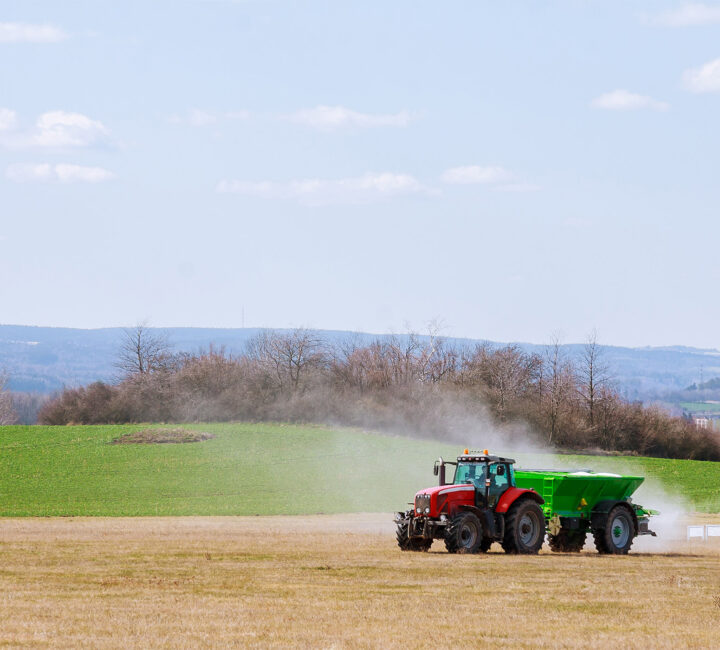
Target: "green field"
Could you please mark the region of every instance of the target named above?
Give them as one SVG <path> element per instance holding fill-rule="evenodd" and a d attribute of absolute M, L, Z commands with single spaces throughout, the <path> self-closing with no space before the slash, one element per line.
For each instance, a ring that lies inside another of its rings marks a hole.
<path fill-rule="evenodd" d="M 720 413 L 720 402 L 681 402 L 679 406 L 690 412 L 715 413 Z"/>
<path fill-rule="evenodd" d="M 214 434 L 216 438 L 191 444 L 113 445 L 109 442 L 122 434 L 139 430 L 139 426 L 0 427 L 0 516 L 38 516 L 229 515 L 381 512 L 402 509 L 418 489 L 435 483 L 431 464 L 439 454 L 451 459 L 461 450 L 459 446 L 361 432 L 356 430 L 274 424 L 204 424 L 185 427 Z M 667 492 L 683 496 L 695 510 L 720 512 L 720 463 L 642 458 L 612 458 L 577 456 L 518 456 L 525 466 L 547 467 L 560 464 L 609 471 L 640 472 L 663 483 Z"/>

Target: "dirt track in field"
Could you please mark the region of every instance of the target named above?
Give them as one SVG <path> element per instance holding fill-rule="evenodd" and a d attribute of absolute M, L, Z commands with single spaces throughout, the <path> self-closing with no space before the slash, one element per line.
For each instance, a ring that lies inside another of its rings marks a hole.
<path fill-rule="evenodd" d="M 476 556 L 450 556 L 437 540 L 428 554 L 402 553 L 395 547 L 391 515 L 341 515 L 337 516 L 283 517 L 0 519 L 0 645 L 71 647 L 409 647 L 512 645 L 519 647 L 720 647 L 720 543 L 683 542 L 684 527 L 668 553 L 639 552 L 626 557 L 600 556 L 588 549 L 579 555 L 542 553 L 536 557 L 507 556 L 499 552 Z M 698 523 L 719 523 L 720 515 L 697 517 Z"/>

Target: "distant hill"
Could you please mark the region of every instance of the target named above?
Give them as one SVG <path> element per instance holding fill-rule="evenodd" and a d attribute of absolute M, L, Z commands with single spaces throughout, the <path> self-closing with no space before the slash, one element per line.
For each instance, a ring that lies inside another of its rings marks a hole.
<path fill-rule="evenodd" d="M 10 372 L 12 390 L 49 393 L 67 386 L 83 385 L 97 380 L 112 381 L 115 377 L 114 363 L 122 337 L 122 328 L 82 329 L 0 325 L 0 368 Z M 602 346 L 604 360 L 610 368 L 614 381 L 627 398 L 647 401 L 661 398 L 697 382 L 702 374 L 707 377 L 720 374 L 720 351 L 679 346 L 631 348 Z M 192 328 L 157 328 L 164 333 L 177 351 L 195 352 L 210 346 L 223 347 L 230 353 L 243 352 L 248 341 L 262 330 L 255 328 L 231 329 Z M 354 337 L 361 343 L 377 338 L 375 334 L 320 330 L 320 334 L 330 341 L 341 341 Z M 568 356 L 581 355 L 583 344 L 563 345 L 563 350 Z M 547 348 L 538 344 L 517 343 L 522 349 L 543 354 Z M 451 338 L 450 342 L 460 345 L 473 345 L 483 341 Z M 499 342 L 487 342 L 493 345 L 505 345 Z"/>
<path fill-rule="evenodd" d="M 684 390 L 691 391 L 716 391 L 720 390 L 720 377 L 714 377 L 707 381 L 701 383 L 693 384 Z"/>

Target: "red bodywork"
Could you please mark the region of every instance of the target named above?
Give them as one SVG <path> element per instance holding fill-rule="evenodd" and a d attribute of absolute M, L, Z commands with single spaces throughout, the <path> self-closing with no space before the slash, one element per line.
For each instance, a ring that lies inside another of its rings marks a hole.
<path fill-rule="evenodd" d="M 528 495 L 539 504 L 543 504 L 544 501 L 540 495 L 534 490 L 514 487 L 510 487 L 502 494 L 495 508 L 495 512 L 501 513 L 505 513 L 519 497 L 527 494 Z"/>
<path fill-rule="evenodd" d="M 428 516 L 432 518 L 437 518 L 444 514 L 450 518 L 457 514 L 461 506 L 475 506 L 475 489 L 473 485 L 467 484 L 437 486 L 424 489 L 417 493 L 416 497 L 420 495 L 430 495 L 430 513 L 421 512 L 415 509 L 415 516 Z M 499 513 L 505 513 L 517 499 L 524 495 L 528 494 L 539 503 L 544 502 L 538 493 L 533 490 L 514 487 L 509 487 L 501 496 L 494 510 Z"/>

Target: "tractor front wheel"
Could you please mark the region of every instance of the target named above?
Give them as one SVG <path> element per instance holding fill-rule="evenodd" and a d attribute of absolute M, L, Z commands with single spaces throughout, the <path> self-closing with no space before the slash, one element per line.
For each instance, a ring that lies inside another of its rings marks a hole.
<path fill-rule="evenodd" d="M 402 551 L 407 551 L 424 552 L 428 551 L 432 544 L 433 539 L 415 538 L 408 538 L 408 523 L 402 521 L 397 524 L 396 536 L 398 545 Z"/>
<path fill-rule="evenodd" d="M 467 553 L 472 554 L 477 553 L 483 540 L 482 535 L 482 527 L 479 519 L 473 512 L 461 512 L 452 519 L 450 523 L 446 528 L 444 537 L 447 550 L 450 553 Z"/>
<path fill-rule="evenodd" d="M 605 528 L 593 530 L 594 541 L 597 551 L 602 554 L 627 554 L 633 542 L 636 533 L 633 518 L 628 508 L 618 505 L 610 510 Z"/>
<path fill-rule="evenodd" d="M 545 522 L 543 512 L 539 505 L 526 497 L 513 505 L 506 516 L 505 531 L 502 547 L 506 553 L 523 554 L 537 554 L 542 546 L 545 534 Z"/>

